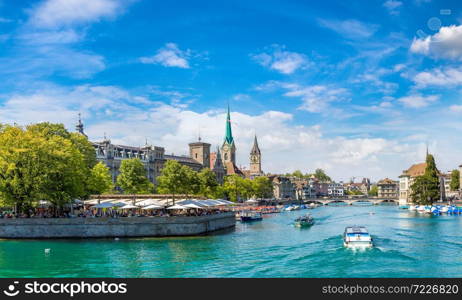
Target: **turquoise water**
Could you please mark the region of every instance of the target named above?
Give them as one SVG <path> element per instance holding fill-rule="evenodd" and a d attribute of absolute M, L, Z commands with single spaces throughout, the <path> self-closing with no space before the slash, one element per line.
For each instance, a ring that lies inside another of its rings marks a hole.
<path fill-rule="evenodd" d="M 270 215 L 266 215 L 263 221 L 250 224 L 238 224 L 234 230 L 214 235 L 188 238 L 164 238 L 77 240 L 46 240 L 42 241 L 26 240 L 0 240 L 0 277 L 462 277 L 462 216 L 425 216 L 399 209 L 395 206 L 346 206 L 340 207 L 328 207 Z M 346 225 L 366 225 L 375 240 L 376 248 L 364 251 L 352 251 L 343 247 L 342 234 Z M 307 212 L 312 213 L 317 222 L 312 228 L 302 229 L 293 227 L 292 222 L 296 217 Z M 43 250 L 47 248 L 52 249 L 48 255 Z"/>

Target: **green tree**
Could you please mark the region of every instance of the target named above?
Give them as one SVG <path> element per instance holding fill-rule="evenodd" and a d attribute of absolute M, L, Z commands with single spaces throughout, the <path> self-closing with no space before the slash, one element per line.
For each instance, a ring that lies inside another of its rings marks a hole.
<path fill-rule="evenodd" d="M 217 190 L 219 185 L 216 178 L 216 174 L 208 168 L 204 168 L 198 173 L 198 177 L 200 184 L 200 194 L 208 198 L 215 198 L 217 194 Z"/>
<path fill-rule="evenodd" d="M 268 177 L 260 176 L 261 177 L 256 177 L 253 181 L 253 185 L 254 195 L 261 199 L 267 198 L 271 198 L 273 194 L 273 188 L 272 183 L 269 179 Z"/>
<path fill-rule="evenodd" d="M 136 158 L 131 159 L 123 160 L 120 167 L 120 173 L 117 178 L 117 185 L 127 194 L 136 194 L 151 193 L 154 187 L 152 183 L 148 179 L 146 175 L 146 171 L 143 164 L 140 159 Z"/>
<path fill-rule="evenodd" d="M 369 191 L 368 195 L 371 196 L 377 196 L 378 194 L 378 189 L 377 185 L 372 185 Z"/>
<path fill-rule="evenodd" d="M 189 198 L 189 195 L 197 195 L 200 193 L 201 187 L 201 182 L 199 176 L 198 178 L 198 173 L 189 167 L 183 165 L 182 168 L 185 175 L 185 179 L 181 187 L 181 189 L 182 193 L 186 194 L 186 197 Z"/>
<path fill-rule="evenodd" d="M 294 177 L 298 178 L 302 178 L 304 177 L 303 173 L 299 170 L 295 170 L 297 171 L 294 171 L 291 175 Z"/>
<path fill-rule="evenodd" d="M 239 176 L 234 174 L 225 177 L 225 181 L 223 185 L 223 189 L 226 194 L 230 200 L 234 202 L 238 202 L 242 196 L 243 192 L 243 179 Z"/>
<path fill-rule="evenodd" d="M 433 155 L 428 154 L 426 158 L 426 166 L 424 174 L 415 178 L 414 182 L 411 186 L 412 193 L 411 194 L 411 199 L 416 203 L 422 205 L 429 205 L 438 200 L 440 196 L 440 185 L 439 172 L 436 167 L 435 161 Z"/>
<path fill-rule="evenodd" d="M 85 186 L 85 175 L 86 169 L 83 156 L 68 138 L 69 136 L 62 125 L 58 124 L 41 123 L 24 127 L 17 126 L 2 126 L 0 134 L 0 192 L 5 204 L 16 207 L 19 211 L 25 211 L 30 207 L 36 205 L 39 200 L 47 200 L 60 209 L 65 204 L 70 202 L 73 198 L 80 197 L 84 194 Z"/>
<path fill-rule="evenodd" d="M 324 182 L 330 182 L 331 180 L 331 178 L 327 175 L 326 175 L 325 171 L 319 168 L 317 170 L 316 168 L 314 175 L 319 181 Z"/>
<path fill-rule="evenodd" d="M 175 204 L 175 196 L 180 193 L 184 192 L 184 188 L 187 183 L 187 175 L 185 172 L 185 168 L 178 162 L 174 160 L 168 160 L 165 164 L 161 172 L 161 175 L 157 177 L 158 187 L 158 191 L 163 194 L 172 194 L 173 204 Z"/>
<path fill-rule="evenodd" d="M 106 193 L 111 191 L 114 187 L 112 180 L 112 176 L 111 176 L 109 168 L 103 163 L 99 162 L 92 168 L 91 173 L 90 179 L 88 183 L 88 191 L 92 194 L 97 194 L 97 195 Z"/>
<path fill-rule="evenodd" d="M 450 189 L 453 191 L 455 191 L 459 190 L 460 186 L 460 174 L 459 170 L 455 169 L 457 170 L 453 170 L 451 173 Z"/>

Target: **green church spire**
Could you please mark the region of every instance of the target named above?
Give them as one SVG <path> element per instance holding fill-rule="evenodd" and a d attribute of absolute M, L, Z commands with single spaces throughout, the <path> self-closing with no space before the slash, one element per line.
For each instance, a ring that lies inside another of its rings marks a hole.
<path fill-rule="evenodd" d="M 226 124 L 226 128 L 225 143 L 232 144 L 234 143 L 231 126 L 230 112 L 229 103 L 228 105 L 227 117 Z"/>

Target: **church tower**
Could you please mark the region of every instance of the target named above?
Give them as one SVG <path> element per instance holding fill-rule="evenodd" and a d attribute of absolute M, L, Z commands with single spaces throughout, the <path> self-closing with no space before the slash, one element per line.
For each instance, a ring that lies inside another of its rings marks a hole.
<path fill-rule="evenodd" d="M 190 152 L 190 157 L 201 164 L 205 168 L 210 168 L 210 150 L 211 144 L 202 142 L 200 136 L 198 142 L 191 143 L 189 144 Z"/>
<path fill-rule="evenodd" d="M 87 136 L 84 132 L 84 126 L 81 119 L 81 113 L 79 113 L 78 116 L 79 117 L 78 122 L 76 126 L 76 131 L 81 134 L 85 136 L 86 138 Z"/>
<path fill-rule="evenodd" d="M 236 149 L 234 141 L 232 134 L 229 105 L 228 104 L 228 108 L 226 124 L 226 132 L 224 142 L 221 148 L 223 165 L 227 166 L 229 162 L 233 164 L 231 165 L 235 165 L 236 161 Z"/>
<path fill-rule="evenodd" d="M 257 136 L 255 134 L 254 143 L 252 149 L 250 153 L 250 175 L 257 175 L 257 176 L 262 174 L 261 163 L 261 152 L 259 148 L 257 140 Z"/>

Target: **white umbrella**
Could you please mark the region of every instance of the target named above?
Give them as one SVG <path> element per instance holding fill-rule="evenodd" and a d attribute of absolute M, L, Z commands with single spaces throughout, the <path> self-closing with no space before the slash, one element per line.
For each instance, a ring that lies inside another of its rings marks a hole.
<path fill-rule="evenodd" d="M 121 207 L 123 209 L 131 209 L 138 208 L 140 207 L 130 204 L 128 204 Z"/>
<path fill-rule="evenodd" d="M 179 209 L 187 209 L 187 207 L 177 204 L 172 206 L 171 206 L 167 208 L 168 210 Z"/>
<path fill-rule="evenodd" d="M 244 202 L 248 203 L 257 203 L 257 201 L 253 199 L 250 199 Z"/>
<path fill-rule="evenodd" d="M 201 209 L 204 207 L 191 203 L 189 204 L 184 205 L 184 207 L 191 208 Z"/>
<path fill-rule="evenodd" d="M 151 204 L 153 205 L 148 205 L 148 206 L 141 208 L 144 210 L 158 209 L 162 209 L 164 207 L 162 206 L 158 206 L 160 205 Z"/>

